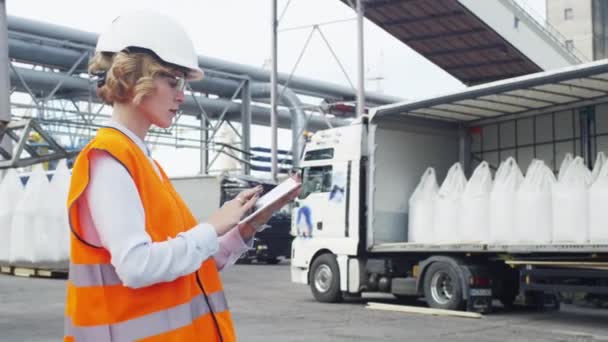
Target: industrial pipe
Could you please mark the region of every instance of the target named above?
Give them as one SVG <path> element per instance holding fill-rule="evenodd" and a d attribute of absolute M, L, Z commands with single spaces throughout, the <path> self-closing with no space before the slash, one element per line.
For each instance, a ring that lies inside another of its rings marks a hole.
<path fill-rule="evenodd" d="M 85 78 L 56 73 L 52 74 L 47 72 L 17 67 L 17 71 L 30 88 L 46 91 L 51 91 L 59 82 L 63 82 L 58 95 L 65 93 L 69 94 L 70 98 L 77 97 L 84 101 L 88 99 L 89 85 L 89 80 Z M 224 99 L 212 99 L 202 96 L 196 96 L 196 101 L 193 99 L 192 95 L 188 95 L 181 107 L 184 114 L 189 115 L 198 115 L 201 111 L 196 103 L 197 100 L 212 119 L 216 119 L 228 105 L 228 109 L 225 118 L 236 121 L 240 120 L 242 107 L 240 103 Z M 257 105 L 251 105 L 252 117 L 252 123 L 259 125 L 267 125 L 270 119 L 269 108 Z M 280 109 L 278 115 L 278 126 L 282 128 L 290 128 L 291 118 L 291 113 L 284 109 Z M 327 127 L 325 120 L 319 117 L 312 116 L 308 126 L 313 130 L 325 128 Z M 11 80 L 15 87 L 20 91 L 27 91 L 15 73 L 11 70 Z M 339 126 L 349 124 L 348 120 L 335 118 L 330 118 L 331 125 Z M 99 101 L 95 96 L 95 101 Z"/>
<path fill-rule="evenodd" d="M 294 166 L 298 166 L 299 158 L 304 148 L 305 140 L 302 133 L 306 128 L 306 114 L 302 108 L 302 104 L 298 97 L 291 89 L 281 86 L 277 89 L 279 100 L 283 105 L 287 106 L 291 114 L 292 149 L 292 153 Z M 266 98 L 270 95 L 271 89 L 271 84 L 258 84 L 251 86 L 251 94 L 252 98 Z"/>
<path fill-rule="evenodd" d="M 97 34 L 57 25 L 9 16 L 8 21 L 9 31 L 19 32 L 83 45 L 87 45 L 93 48 L 97 40 Z M 349 100 L 355 99 L 357 93 L 352 88 L 325 82 L 294 76 L 290 78 L 290 74 L 278 73 L 278 83 L 285 84 L 289 78 L 288 86 L 296 93 L 330 99 Z M 199 56 L 199 65 L 204 69 L 221 71 L 236 75 L 244 75 L 250 77 L 253 81 L 270 82 L 270 72 L 260 68 L 227 61 L 206 56 Z M 401 98 L 368 92 L 365 95 L 368 104 L 387 104 L 402 101 Z M 72 59 L 72 64 L 76 59 Z"/>

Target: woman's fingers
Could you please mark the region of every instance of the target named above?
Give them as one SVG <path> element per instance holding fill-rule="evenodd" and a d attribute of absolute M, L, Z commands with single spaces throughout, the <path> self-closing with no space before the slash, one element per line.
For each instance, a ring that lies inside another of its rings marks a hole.
<path fill-rule="evenodd" d="M 257 194 L 252 197 L 246 202 L 245 202 L 241 208 L 244 214 L 245 213 L 249 211 L 249 210 L 253 208 L 256 202 L 259 198 L 259 197 Z"/>
<path fill-rule="evenodd" d="M 244 200 L 249 200 L 254 196 L 258 194 L 263 190 L 262 186 L 258 186 L 253 188 L 245 190 L 239 193 L 238 197 Z"/>

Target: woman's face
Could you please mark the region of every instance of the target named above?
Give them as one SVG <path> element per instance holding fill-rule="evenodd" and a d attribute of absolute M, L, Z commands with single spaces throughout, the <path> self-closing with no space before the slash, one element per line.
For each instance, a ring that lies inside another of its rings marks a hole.
<path fill-rule="evenodd" d="M 185 81 L 184 74 L 176 72 L 172 74 L 161 74 L 155 78 L 155 82 L 156 90 L 152 95 L 146 96 L 138 106 L 138 109 L 149 123 L 161 128 L 166 128 L 170 127 L 175 117 L 180 106 L 184 100 L 184 91 Z"/>

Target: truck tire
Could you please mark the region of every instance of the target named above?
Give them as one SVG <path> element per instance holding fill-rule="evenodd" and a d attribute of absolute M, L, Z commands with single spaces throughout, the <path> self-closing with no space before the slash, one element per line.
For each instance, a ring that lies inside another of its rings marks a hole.
<path fill-rule="evenodd" d="M 452 265 L 444 262 L 435 262 L 430 265 L 424 276 L 424 293 L 427 304 L 432 308 L 452 310 L 459 310 L 463 308 L 465 303 L 463 297 L 463 291 L 460 277 L 458 271 L 454 269 Z"/>
<path fill-rule="evenodd" d="M 320 302 L 325 302 L 329 303 L 342 301 L 343 297 L 340 288 L 340 275 L 338 266 L 335 255 L 328 253 L 318 256 L 312 263 L 309 282 L 314 298 Z"/>

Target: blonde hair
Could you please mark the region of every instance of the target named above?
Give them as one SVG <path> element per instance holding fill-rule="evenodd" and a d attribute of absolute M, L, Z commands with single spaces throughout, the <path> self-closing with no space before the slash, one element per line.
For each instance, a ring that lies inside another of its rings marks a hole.
<path fill-rule="evenodd" d="M 105 81 L 100 84 L 97 89 L 97 94 L 106 104 L 113 105 L 115 102 L 120 103 L 131 101 L 136 104 L 140 104 L 144 97 L 152 94 L 156 88 L 154 82 L 155 77 L 164 74 L 172 74 L 179 70 L 179 68 L 164 64 L 157 57 L 145 52 L 128 52 L 108 53 L 98 52 L 90 59 L 88 71 L 91 75 L 100 75 L 105 74 Z"/>

